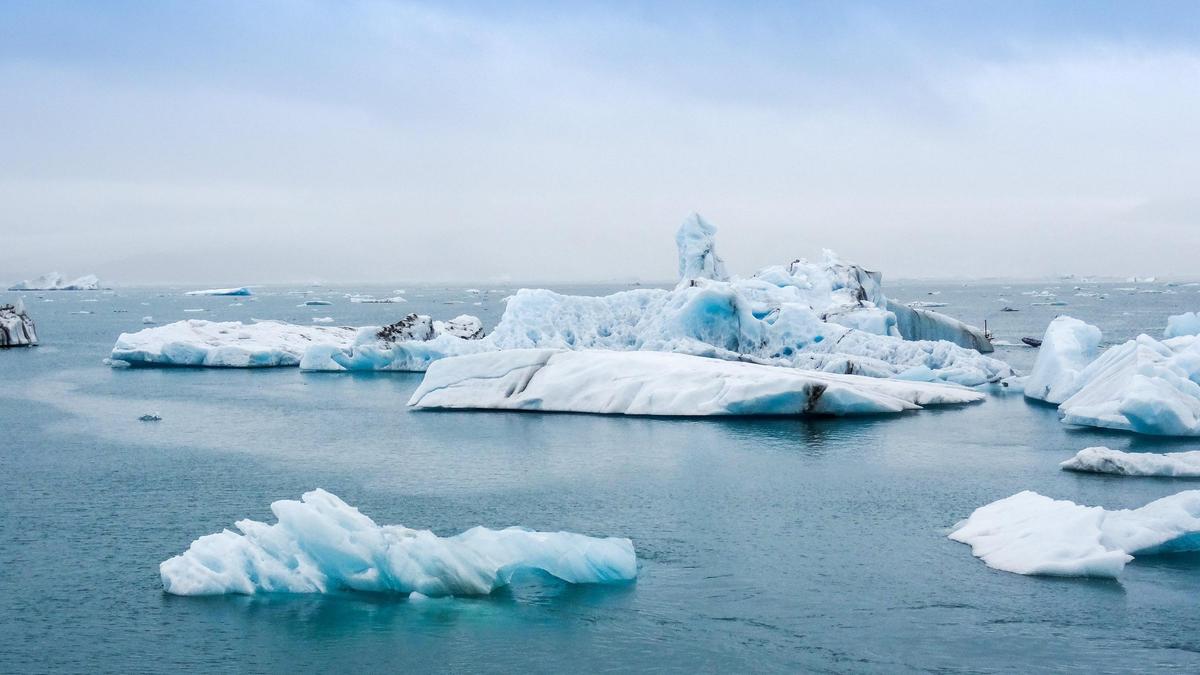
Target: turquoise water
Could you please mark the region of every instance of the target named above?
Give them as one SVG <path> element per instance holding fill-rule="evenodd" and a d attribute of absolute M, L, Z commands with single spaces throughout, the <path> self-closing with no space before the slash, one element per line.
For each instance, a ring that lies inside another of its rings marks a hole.
<path fill-rule="evenodd" d="M 1058 471 L 1057 464 L 1088 444 L 1154 451 L 1196 449 L 1200 443 L 1158 440 L 1061 426 L 1054 410 L 999 391 L 983 404 L 882 418 L 842 420 L 663 420 L 591 416 L 407 411 L 405 404 L 420 375 L 305 374 L 295 370 L 110 369 L 100 364 L 120 331 L 141 329 L 141 315 L 159 320 L 335 317 L 339 324 L 382 323 L 414 310 L 445 318 L 467 311 L 495 323 L 507 290 L 476 297 L 456 288 L 409 288 L 407 305 L 351 305 L 341 295 L 349 290 L 391 296 L 391 288 L 320 289 L 333 306 L 295 307 L 306 298 L 268 287 L 254 299 L 181 297 L 179 289 L 124 289 L 109 293 L 25 294 L 44 344 L 36 349 L 0 351 L 0 474 L 6 478 L 0 535 L 0 672 L 230 670 L 253 672 L 381 671 L 821 671 L 852 672 L 1058 670 L 1085 672 L 1200 669 L 1200 556 L 1179 554 L 1138 558 L 1118 581 L 1030 578 L 990 570 L 946 536 L 949 527 L 981 505 L 1024 489 L 1110 508 L 1132 507 L 1199 484 L 1187 481 L 1089 476 Z M 414 603 L 398 597 L 364 595 L 184 598 L 162 594 L 157 563 L 241 518 L 270 519 L 269 503 L 320 486 L 380 521 L 452 534 L 474 525 L 517 526 L 632 537 L 642 566 L 636 586 L 572 587 L 549 580 L 529 581 L 490 597 Z M 1168 314 L 1200 307 L 1195 287 L 1178 287 L 1169 294 L 1109 290 L 1108 299 L 1074 297 L 1071 282 L 1057 282 L 1065 307 L 1033 307 L 1035 285 L 888 284 L 891 296 L 950 303 L 941 310 L 976 323 L 986 318 L 1001 340 L 1039 334 L 1051 317 L 1062 311 L 1099 324 L 1110 342 L 1161 329 Z M 997 354 L 1026 369 L 1035 351 L 1015 346 Z M 574 287 L 559 290 L 600 294 L 615 287 Z M 151 410 L 165 418 L 156 424 L 136 420 Z"/>

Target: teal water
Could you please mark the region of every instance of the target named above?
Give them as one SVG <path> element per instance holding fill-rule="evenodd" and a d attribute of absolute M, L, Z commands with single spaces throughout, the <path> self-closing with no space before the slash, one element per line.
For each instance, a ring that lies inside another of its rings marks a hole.
<path fill-rule="evenodd" d="M 333 306 L 296 308 L 304 297 L 264 288 L 255 299 L 187 298 L 165 287 L 89 293 L 24 294 L 44 343 L 36 349 L 0 351 L 0 472 L 6 483 L 0 528 L 0 672 L 327 671 L 539 672 L 623 670 L 770 672 L 1031 671 L 1115 672 L 1200 669 L 1200 556 L 1179 554 L 1138 558 L 1117 581 L 1030 578 L 990 570 L 945 534 L 976 507 L 1024 489 L 1109 508 L 1134 507 L 1200 483 L 1091 476 L 1058 471 L 1058 463 L 1088 445 L 1159 451 L 1196 449 L 1200 444 L 1065 428 L 1053 410 L 999 390 L 981 405 L 872 419 L 692 420 L 494 413 L 410 412 L 404 406 L 420 375 L 305 374 L 295 370 L 110 369 L 101 364 L 118 332 L 141 329 L 140 317 L 307 320 L 330 315 L 340 324 L 382 323 L 414 310 L 445 318 L 467 311 L 495 323 L 506 290 L 475 297 L 457 288 L 409 288 L 407 305 L 351 305 L 340 296 L 350 290 L 390 296 L 390 288 L 320 289 Z M 633 538 L 641 575 L 633 587 L 574 587 L 533 579 L 490 597 L 419 602 L 369 595 L 178 598 L 162 593 L 157 563 L 241 518 L 270 520 L 269 503 L 316 487 L 328 488 L 375 519 L 452 534 L 474 525 L 513 525 Z M 949 302 L 941 311 L 978 323 L 986 318 L 1001 340 L 1039 333 L 1061 311 L 1099 324 L 1110 342 L 1161 329 L 1168 314 L 1200 307 L 1195 287 L 1177 287 L 1168 294 L 1114 290 L 1133 284 L 1108 284 L 1108 299 L 1074 297 L 1071 282 L 1057 282 L 1065 307 L 1033 307 L 1041 298 L 1020 295 L 1047 285 L 888 283 L 895 298 Z M 1035 351 L 1015 346 L 997 354 L 1026 369 Z M 574 287 L 560 290 L 600 294 L 615 287 Z M 151 410 L 163 415 L 157 424 L 136 420 Z"/>

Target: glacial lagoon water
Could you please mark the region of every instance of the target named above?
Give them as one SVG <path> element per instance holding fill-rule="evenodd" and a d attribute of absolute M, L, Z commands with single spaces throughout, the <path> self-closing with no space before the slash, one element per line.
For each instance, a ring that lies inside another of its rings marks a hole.
<path fill-rule="evenodd" d="M 0 473 L 5 480 L 0 532 L 0 672 L 245 671 L 249 672 L 394 671 L 582 672 L 635 669 L 679 672 L 1130 671 L 1200 671 L 1200 555 L 1140 557 L 1115 581 L 1023 577 L 989 569 L 945 534 L 976 507 L 1025 489 L 1108 508 L 1133 507 L 1199 484 L 1193 481 L 1123 478 L 1062 472 L 1057 464 L 1088 444 L 1157 452 L 1200 449 L 1200 442 L 1151 439 L 1061 426 L 1055 411 L 999 389 L 983 404 L 878 419 L 647 419 L 555 414 L 412 412 L 404 406 L 420 374 L 331 374 L 273 370 L 111 369 L 101 363 L 119 332 L 140 329 L 144 314 L 159 320 L 271 318 L 305 323 L 320 315 L 348 325 L 386 323 L 411 310 L 446 318 L 466 311 L 495 324 L 509 290 L 409 287 L 407 305 L 350 304 L 344 292 L 391 296 L 393 288 L 261 287 L 253 298 L 183 297 L 181 289 L 163 287 L 96 292 L 23 293 L 44 343 L 36 349 L 0 351 Z M 634 586 L 573 586 L 532 578 L 490 597 L 417 602 L 381 595 L 173 597 L 162 593 L 157 564 L 244 517 L 270 521 L 269 503 L 323 486 L 381 523 L 401 523 L 447 535 L 480 523 L 631 537 L 638 551 L 641 575 Z M 946 302 L 943 311 L 973 323 L 987 322 L 1001 341 L 1039 334 L 1051 317 L 1064 312 L 1101 326 L 1107 344 L 1162 330 L 1168 314 L 1200 308 L 1197 287 L 1132 284 L 1084 285 L 1107 298 L 1076 296 L 1075 281 L 1046 283 L 886 283 L 892 298 Z M 999 347 L 996 354 L 1026 371 L 1036 352 L 1024 347 Z M 1034 306 L 1042 289 L 1052 289 L 1068 306 Z M 558 291 L 599 294 L 619 289 L 614 286 L 556 287 Z M 148 411 L 162 415 L 158 423 L 137 420 Z M 297 307 L 314 297 L 333 305 Z"/>

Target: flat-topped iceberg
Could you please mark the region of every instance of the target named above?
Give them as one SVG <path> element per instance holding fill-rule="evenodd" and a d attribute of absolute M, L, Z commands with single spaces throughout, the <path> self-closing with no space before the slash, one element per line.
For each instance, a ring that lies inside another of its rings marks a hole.
<path fill-rule="evenodd" d="M 659 416 L 781 415 L 823 414 L 832 415 L 895 413 L 931 405 L 975 402 L 984 398 L 980 392 L 957 386 L 800 370 L 661 352 L 588 350 L 521 349 L 489 352 L 434 361 L 408 405 L 418 408 L 525 410 Z"/>
<path fill-rule="evenodd" d="M 28 314 L 22 300 L 18 299 L 12 304 L 0 305 L 0 348 L 38 345 L 38 340 L 35 325 L 32 319 Z"/>
<path fill-rule="evenodd" d="M 1026 491 L 976 509 L 969 518 L 957 525 L 949 538 L 971 545 L 973 554 L 995 569 L 1029 575 L 1117 577 L 1133 556 L 1200 549 L 1200 490 L 1190 490 L 1160 499 L 1134 510 L 1106 510 L 1100 507 L 1088 507 Z"/>
<path fill-rule="evenodd" d="M 222 367 L 256 367 L 297 366 L 308 347 L 315 344 L 347 345 L 355 338 L 355 328 L 320 326 L 302 326 L 273 321 L 262 321 L 254 323 L 184 320 L 131 333 L 122 333 L 114 346 L 110 357 L 114 364 Z"/>
<path fill-rule="evenodd" d="M 228 288 L 207 289 L 190 291 L 186 292 L 185 295 L 192 296 L 249 296 L 254 294 L 249 287 L 232 287 Z"/>
<path fill-rule="evenodd" d="M 637 577 L 637 564 L 633 543 L 627 538 L 599 538 L 564 532 L 539 532 L 517 528 L 498 530 L 476 527 L 455 536 L 440 537 L 430 531 L 378 524 L 329 492 L 319 489 L 304 494 L 300 501 L 280 500 L 270 506 L 278 522 L 272 525 L 247 519 L 235 523 L 241 534 L 228 530 L 196 539 L 185 553 L 160 563 L 160 575 L 165 592 L 180 595 L 280 593 L 323 593 L 355 591 L 419 594 L 425 596 L 484 595 L 510 583 L 515 575 L 524 571 L 540 571 L 572 584 L 632 582 Z"/>
<path fill-rule="evenodd" d="M 1160 341 L 1144 334 L 1095 356 L 1093 345 L 1099 342 L 1100 330 L 1076 320 L 1059 317 L 1047 332 L 1047 340 L 1054 337 L 1057 347 L 1048 351 L 1044 342 L 1029 380 L 1038 375 L 1040 384 L 1032 387 L 1026 382 L 1026 395 L 1059 403 L 1064 423 L 1091 426 L 1155 435 L 1200 436 L 1200 336 L 1185 335 Z"/>
<path fill-rule="evenodd" d="M 15 291 L 73 291 L 100 290 L 100 281 L 95 275 L 85 275 L 69 281 L 62 275 L 56 272 L 51 272 L 31 280 L 26 280 L 13 285 L 8 290 Z"/>
<path fill-rule="evenodd" d="M 1134 453 L 1124 452 L 1105 447 L 1089 447 L 1080 451 L 1073 457 L 1061 463 L 1063 470 L 1133 476 L 1144 476 L 1190 478 L 1200 477 L 1200 451 L 1195 451 L 1172 453 Z"/>

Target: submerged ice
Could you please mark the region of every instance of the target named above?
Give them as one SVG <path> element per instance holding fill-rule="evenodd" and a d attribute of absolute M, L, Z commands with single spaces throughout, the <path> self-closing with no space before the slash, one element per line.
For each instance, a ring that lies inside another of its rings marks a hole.
<path fill-rule="evenodd" d="M 304 494 L 300 501 L 280 500 L 270 506 L 278 522 L 272 525 L 247 519 L 235 523 L 241 534 L 228 530 L 195 539 L 187 551 L 160 564 L 160 574 L 164 590 L 175 595 L 195 595 L 275 593 L 326 593 L 342 591 L 413 593 L 425 596 L 484 595 L 510 583 L 514 575 L 526 571 L 540 571 L 572 584 L 629 582 L 637 577 L 637 563 L 633 543 L 627 538 L 600 538 L 565 532 L 540 532 L 517 528 L 493 530 L 478 526 L 453 537 L 440 537 L 428 530 L 416 530 L 397 525 L 379 525 L 329 492 L 319 489 Z"/>
<path fill-rule="evenodd" d="M 1134 510 L 1107 510 L 1049 498 L 1035 492 L 1025 491 L 978 508 L 949 535 L 951 539 L 971 546 L 973 554 L 995 569 L 1029 575 L 1117 577 L 1134 555 L 1200 550 L 1200 490 L 1190 490 L 1160 499 Z"/>
<path fill-rule="evenodd" d="M 770 415 L 826 414 L 831 415 L 896 413 L 931 405 L 975 402 L 984 398 L 980 392 L 952 385 L 873 378 L 741 363 L 672 353 L 631 351 L 527 349 L 487 352 L 434 362 L 408 404 L 418 408 L 494 409 L 669 416 Z"/>

